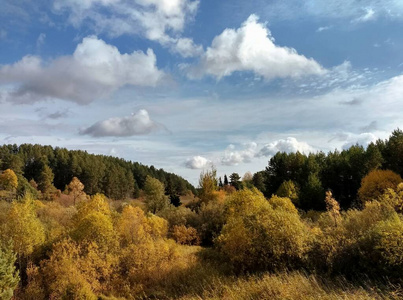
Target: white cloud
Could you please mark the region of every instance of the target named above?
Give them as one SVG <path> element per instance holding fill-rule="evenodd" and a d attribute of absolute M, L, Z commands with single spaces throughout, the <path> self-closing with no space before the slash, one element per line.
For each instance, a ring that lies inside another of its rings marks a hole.
<path fill-rule="evenodd" d="M 201 45 L 197 45 L 194 43 L 192 39 L 186 38 L 180 38 L 176 40 L 176 42 L 171 47 L 173 52 L 175 52 L 179 54 L 184 57 L 193 57 L 201 55 L 203 52 L 203 48 Z"/>
<path fill-rule="evenodd" d="M 366 132 L 367 133 L 355 134 L 350 134 L 352 133 L 347 134 L 346 140 L 342 147 L 343 149 L 347 149 L 356 144 L 361 145 L 366 148 L 371 142 L 376 142 L 377 138 L 377 136 L 372 133 Z"/>
<path fill-rule="evenodd" d="M 220 35 L 215 37 L 211 45 L 203 55 L 199 65 L 189 70 L 189 77 L 196 78 L 206 75 L 214 76 L 219 79 L 225 76 L 228 76 L 237 71 L 251 71 L 258 75 L 268 79 L 290 77 L 299 77 L 304 75 L 317 74 L 322 74 L 326 71 L 314 60 L 298 54 L 295 49 L 286 47 L 281 47 L 274 44 L 274 39 L 265 24 L 259 23 L 257 15 L 251 15 L 242 25 L 239 29 L 225 29 Z"/>
<path fill-rule="evenodd" d="M 267 156 L 266 157 L 275 155 L 278 152 L 283 152 L 290 153 L 299 151 L 300 152 L 306 154 L 308 154 L 315 151 L 315 149 L 305 142 L 301 142 L 296 139 L 297 138 L 291 137 L 287 137 L 289 138 L 279 140 L 265 145 L 258 153 L 257 155 L 258 157 L 265 156 Z"/>
<path fill-rule="evenodd" d="M 222 157 L 221 161 L 222 165 L 235 166 L 241 163 L 246 163 L 250 162 L 254 158 L 256 153 L 257 145 L 254 141 L 250 143 L 244 145 L 244 149 L 239 151 L 235 150 L 235 146 L 231 144 L 226 150 L 223 157 Z"/>
<path fill-rule="evenodd" d="M 46 35 L 45 33 L 40 33 L 37 39 L 36 44 L 37 49 L 38 49 L 45 43 Z"/>
<path fill-rule="evenodd" d="M 157 68 L 155 52 L 148 48 L 147 53 L 136 51 L 130 54 L 121 54 L 116 47 L 108 44 L 94 36 L 85 37 L 77 47 L 72 56 L 65 56 L 46 63 L 36 56 L 26 56 L 16 63 L 11 65 L 0 66 L 0 84 L 14 84 L 17 88 L 8 92 L 8 99 L 18 102 L 31 102 L 55 98 L 73 101 L 82 104 L 88 103 L 96 99 L 107 96 L 112 92 L 126 85 L 141 86 L 155 86 L 164 78 L 164 73 Z"/>
<path fill-rule="evenodd" d="M 80 131 L 80 134 L 85 135 L 90 135 L 94 137 L 102 137 L 109 136 L 120 137 L 124 137 L 147 134 L 152 132 L 159 128 L 159 127 L 150 117 L 146 110 L 141 110 L 136 113 L 126 117 L 120 117 L 112 118 L 102 121 L 100 121 L 85 129 Z"/>
<path fill-rule="evenodd" d="M 185 164 L 186 168 L 193 169 L 201 169 L 212 166 L 212 162 L 206 158 L 201 156 L 195 156 L 186 160 Z"/>
<path fill-rule="evenodd" d="M 371 8 L 365 8 L 364 11 L 365 13 L 361 16 L 353 20 L 352 22 L 361 23 L 370 21 L 376 19 L 376 15 L 374 10 Z"/>
<path fill-rule="evenodd" d="M 54 9 L 59 12 L 67 12 L 69 15 L 69 22 L 76 27 L 80 27 L 84 22 L 89 25 L 98 33 L 105 33 L 114 37 L 126 34 L 133 35 L 140 35 L 150 40 L 155 41 L 177 53 L 182 54 L 186 57 L 198 55 L 201 46 L 195 45 L 193 41 L 189 38 L 182 39 L 180 36 L 184 29 L 187 22 L 193 18 L 197 11 L 199 3 L 198 0 L 118 0 L 56 0 L 54 4 Z"/>
<path fill-rule="evenodd" d="M 364 17 L 368 14 L 368 10 L 372 9 L 376 16 L 380 16 L 395 19 L 402 19 L 403 15 L 403 2 L 400 0 L 367 0 L 363 1 L 351 0 L 326 1 L 310 0 L 301 1 L 299 0 L 289 0 L 285 1 L 281 0 L 273 0 L 270 4 L 270 10 L 267 9 L 267 3 L 264 1 L 260 1 L 260 5 L 258 6 L 254 3 L 255 10 L 265 10 L 270 18 L 270 20 L 274 20 L 278 19 L 285 20 L 305 17 L 314 18 L 319 20 L 330 19 L 349 20 L 349 21 Z M 371 13 L 366 17 L 372 17 Z M 243 4 L 246 6 L 249 4 Z"/>
<path fill-rule="evenodd" d="M 322 26 L 324 27 L 320 27 L 315 31 L 318 32 L 322 32 L 328 30 L 332 28 L 331 26 Z"/>

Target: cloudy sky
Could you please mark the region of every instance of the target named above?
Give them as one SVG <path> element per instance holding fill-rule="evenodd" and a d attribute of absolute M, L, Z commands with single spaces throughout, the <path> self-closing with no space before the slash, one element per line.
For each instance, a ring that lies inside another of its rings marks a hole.
<path fill-rule="evenodd" d="M 392 130 L 403 126 L 403 0 L 341 0 L 335 1 L 313 0 L 254 0 L 248 1 L 236 0 L 0 0 L 0 143 L 36 143 L 85 150 L 93 153 L 117 156 L 177 173 L 195 184 L 202 169 L 215 164 L 219 175 L 263 170 L 271 156 L 278 151 L 327 151 L 344 148 L 357 143 L 364 145 L 379 138 L 387 138 Z"/>

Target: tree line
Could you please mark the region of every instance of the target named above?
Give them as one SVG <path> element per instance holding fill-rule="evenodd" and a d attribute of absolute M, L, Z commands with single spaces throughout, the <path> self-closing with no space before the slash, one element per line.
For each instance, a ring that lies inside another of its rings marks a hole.
<path fill-rule="evenodd" d="M 17 193 L 20 197 L 28 191 L 34 195 L 36 188 L 49 197 L 54 193 L 56 189 L 63 191 L 73 178 L 77 177 L 84 185 L 84 193 L 91 195 L 101 193 L 112 199 L 124 199 L 139 196 L 139 191 L 143 189 L 147 176 L 155 178 L 162 182 L 166 189 L 166 194 L 173 197 L 185 194 L 189 191 L 195 192 L 194 187 L 187 181 L 178 175 L 150 166 L 145 166 L 140 163 L 109 156 L 89 154 L 85 151 L 75 150 L 68 150 L 64 148 L 26 144 L 19 145 L 4 145 L 0 147 L 0 170 L 12 169 L 16 174 L 19 182 Z"/>
<path fill-rule="evenodd" d="M 330 190 L 340 204 L 341 208 L 345 210 L 361 204 L 357 196 L 363 177 L 373 169 L 390 170 L 403 177 L 403 131 L 399 129 L 393 131 L 388 140 L 378 140 L 374 143 L 370 143 L 366 149 L 360 145 L 354 145 L 342 151 L 335 150 L 326 154 L 323 152 L 311 153 L 307 155 L 299 152 L 293 153 L 278 152 L 269 161 L 265 170 L 255 173 L 252 177 L 247 174 L 243 179 L 236 173 L 231 174 L 228 178 L 226 174 L 223 181 L 219 178 L 219 186 L 233 186 L 238 190 L 252 185 L 257 188 L 268 198 L 275 194 L 290 197 L 290 193 L 294 195 L 294 205 L 303 210 L 325 210 L 325 191 Z"/>

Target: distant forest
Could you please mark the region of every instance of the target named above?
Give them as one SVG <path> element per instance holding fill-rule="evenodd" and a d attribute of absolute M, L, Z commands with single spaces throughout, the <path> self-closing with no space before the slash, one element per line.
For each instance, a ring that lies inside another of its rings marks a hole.
<path fill-rule="evenodd" d="M 0 170 L 12 169 L 17 174 L 19 183 L 17 194 L 21 196 L 27 191 L 34 192 L 32 186 L 36 186 L 45 194 L 49 189 L 46 182 L 53 183 L 54 187 L 62 191 L 71 181 L 73 177 L 77 177 L 85 186 L 84 192 L 90 195 L 101 193 L 112 199 L 138 198 L 140 189 L 144 188 L 145 179 L 148 175 L 157 179 L 163 183 L 166 188 L 166 194 L 174 196 L 183 195 L 190 191 L 195 192 L 194 188 L 188 181 L 177 175 L 166 172 L 162 169 L 157 169 L 153 166 L 148 167 L 140 163 L 109 156 L 89 154 L 85 151 L 76 150 L 70 151 L 64 148 L 26 144 L 19 145 L 4 145 L 0 147 Z"/>
<path fill-rule="evenodd" d="M 228 184 L 234 186 L 237 190 L 252 185 L 260 190 L 268 198 L 275 194 L 282 194 L 281 190 L 291 185 L 295 192 L 298 199 L 294 202 L 298 208 L 305 210 L 325 210 L 325 191 L 330 190 L 340 204 L 341 208 L 345 209 L 357 207 L 361 203 L 358 199 L 357 193 L 361 185 L 361 180 L 373 169 L 391 170 L 403 177 L 403 131 L 398 129 L 393 132 L 388 140 L 379 140 L 374 143 L 370 143 L 366 149 L 360 145 L 355 145 L 341 151 L 337 150 L 328 153 L 320 152 L 306 155 L 299 152 L 293 153 L 278 152 L 269 161 L 265 170 L 255 173 L 250 180 L 243 179 L 236 173 L 231 174 L 228 179 L 225 174 L 224 180 L 219 179 L 220 185 Z"/>
<path fill-rule="evenodd" d="M 299 152 L 293 153 L 279 152 L 270 159 L 265 170 L 258 172 L 242 180 L 238 173 L 231 173 L 229 181 L 225 175 L 224 184 L 220 177 L 216 184 L 222 186 L 227 184 L 238 190 L 244 187 L 256 187 L 268 198 L 275 194 L 279 195 L 285 187 L 294 189 L 298 199 L 293 201 L 298 208 L 304 210 L 325 210 L 325 191 L 330 190 L 334 196 L 339 202 L 342 209 L 356 208 L 360 203 L 356 194 L 361 185 L 361 181 L 372 169 L 388 169 L 403 177 L 403 131 L 397 128 L 387 140 L 379 140 L 365 148 L 360 145 L 355 145 L 345 150 L 326 153 L 322 152 L 313 153 L 306 155 Z M 32 187 L 38 185 L 38 189 L 44 192 L 43 182 L 52 178 L 53 185 L 62 192 L 75 176 L 85 185 L 85 193 L 91 195 L 101 193 L 112 199 L 136 198 L 144 187 L 145 180 L 148 175 L 159 180 L 164 184 L 166 194 L 172 197 L 184 195 L 190 191 L 197 195 L 197 190 L 187 181 L 179 176 L 154 167 L 109 156 L 88 154 L 84 151 L 72 151 L 62 148 L 47 146 L 24 144 L 19 146 L 15 145 L 5 145 L 0 148 L 0 170 L 12 169 L 19 178 L 18 194 L 22 196 L 28 190 L 32 192 Z"/>

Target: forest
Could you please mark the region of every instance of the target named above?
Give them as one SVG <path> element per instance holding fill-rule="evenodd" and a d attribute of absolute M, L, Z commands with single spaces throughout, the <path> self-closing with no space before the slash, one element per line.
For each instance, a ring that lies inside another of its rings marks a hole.
<path fill-rule="evenodd" d="M 403 131 L 396 129 L 387 140 L 380 140 L 365 147 L 356 145 L 342 151 L 320 152 L 308 154 L 280 152 L 271 157 L 265 169 L 254 174 L 248 172 L 241 177 L 237 172 L 218 178 L 215 167 L 202 171 L 197 189 L 180 176 L 151 167 L 117 158 L 37 145 L 3 145 L 0 150 L 0 299 L 267 299 L 403 299 Z"/>

